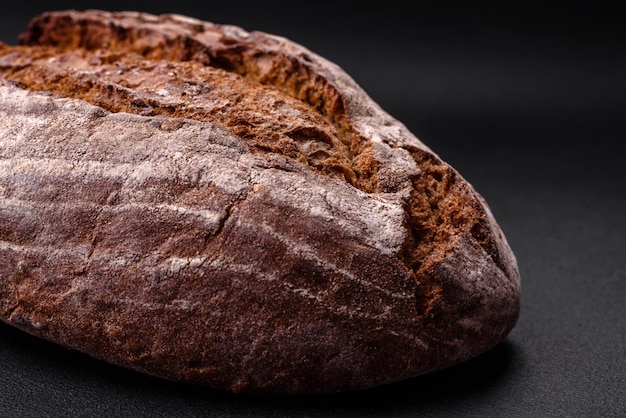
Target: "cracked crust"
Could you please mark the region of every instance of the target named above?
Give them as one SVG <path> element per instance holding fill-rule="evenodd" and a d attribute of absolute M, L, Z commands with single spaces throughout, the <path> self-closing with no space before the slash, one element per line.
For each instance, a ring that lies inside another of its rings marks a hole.
<path fill-rule="evenodd" d="M 515 259 L 485 202 L 456 171 L 376 105 L 340 68 L 287 39 L 173 15 L 155 16 L 132 12 L 70 11 L 43 14 L 32 20 L 18 47 L 0 46 L 0 114 L 2 118 L 0 160 L 0 318 L 31 333 L 116 364 L 166 378 L 202 384 L 233 391 L 308 393 L 364 388 L 408 378 L 466 360 L 500 343 L 516 323 L 519 310 L 519 277 Z"/>

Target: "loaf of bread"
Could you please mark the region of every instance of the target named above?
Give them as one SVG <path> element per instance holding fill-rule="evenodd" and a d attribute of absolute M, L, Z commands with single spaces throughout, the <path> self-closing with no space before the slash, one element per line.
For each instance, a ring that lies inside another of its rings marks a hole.
<path fill-rule="evenodd" d="M 520 307 L 520 280 L 515 257 L 484 200 L 464 178 L 376 103 L 338 66 L 286 38 L 181 16 L 91 10 L 48 12 L 33 18 L 15 46 L 0 44 L 0 319 L 29 333 L 114 364 L 168 379 L 237 392 L 312 393 L 362 389 L 413 377 L 465 361 L 503 342 L 516 323 Z"/>

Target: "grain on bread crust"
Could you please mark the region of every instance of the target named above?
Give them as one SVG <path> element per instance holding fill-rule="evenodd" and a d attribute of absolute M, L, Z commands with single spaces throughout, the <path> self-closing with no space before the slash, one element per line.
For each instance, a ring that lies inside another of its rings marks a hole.
<path fill-rule="evenodd" d="M 163 377 L 237 391 L 308 393 L 364 388 L 407 378 L 464 361 L 500 343 L 518 320 L 520 284 L 515 258 L 483 199 L 461 175 L 379 107 L 341 69 L 303 47 L 281 37 L 179 16 L 90 10 L 46 13 L 33 19 L 17 46 L 0 46 L 0 112 L 5 119 L 0 160 L 0 261 L 0 318 L 27 331 L 110 362 Z"/>

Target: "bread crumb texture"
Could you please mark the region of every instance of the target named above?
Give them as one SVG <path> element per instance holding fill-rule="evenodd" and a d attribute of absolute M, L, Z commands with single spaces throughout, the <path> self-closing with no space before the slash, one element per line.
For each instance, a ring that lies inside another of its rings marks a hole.
<path fill-rule="evenodd" d="M 520 280 L 515 258 L 486 203 L 465 179 L 381 108 L 339 67 L 301 46 L 281 37 L 174 15 L 88 10 L 43 13 L 32 20 L 16 46 L 0 46 L 0 319 L 26 331 L 115 364 L 173 380 L 197 383 L 237 392 L 313 393 L 365 388 L 408 378 L 462 362 L 500 343 L 515 324 L 519 311 Z"/>

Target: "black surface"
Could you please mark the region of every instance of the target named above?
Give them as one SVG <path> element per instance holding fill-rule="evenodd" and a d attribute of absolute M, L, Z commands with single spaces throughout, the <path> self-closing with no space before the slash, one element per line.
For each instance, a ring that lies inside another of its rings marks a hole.
<path fill-rule="evenodd" d="M 626 136 L 626 40 L 623 15 L 601 2 L 534 3 L 486 2 L 463 6 L 448 3 L 418 8 L 407 3 L 342 1 L 333 3 L 225 2 L 218 4 L 94 1 L 88 6 L 110 10 L 133 9 L 157 13 L 173 12 L 287 36 L 339 64 L 387 110 L 464 175 L 488 201 L 517 256 L 523 283 L 522 314 L 506 343 L 472 361 L 438 373 L 371 390 L 336 395 L 296 397 L 233 395 L 197 387 L 170 383 L 110 366 L 0 325 L 0 416 L 213 416 L 218 417 L 443 416 L 626 417 L 626 198 L 623 186 L 626 175 L 621 148 Z M 46 9 L 85 8 L 84 2 L 41 2 L 14 3 L 0 15 L 0 40 L 11 45 L 30 17 Z"/>

